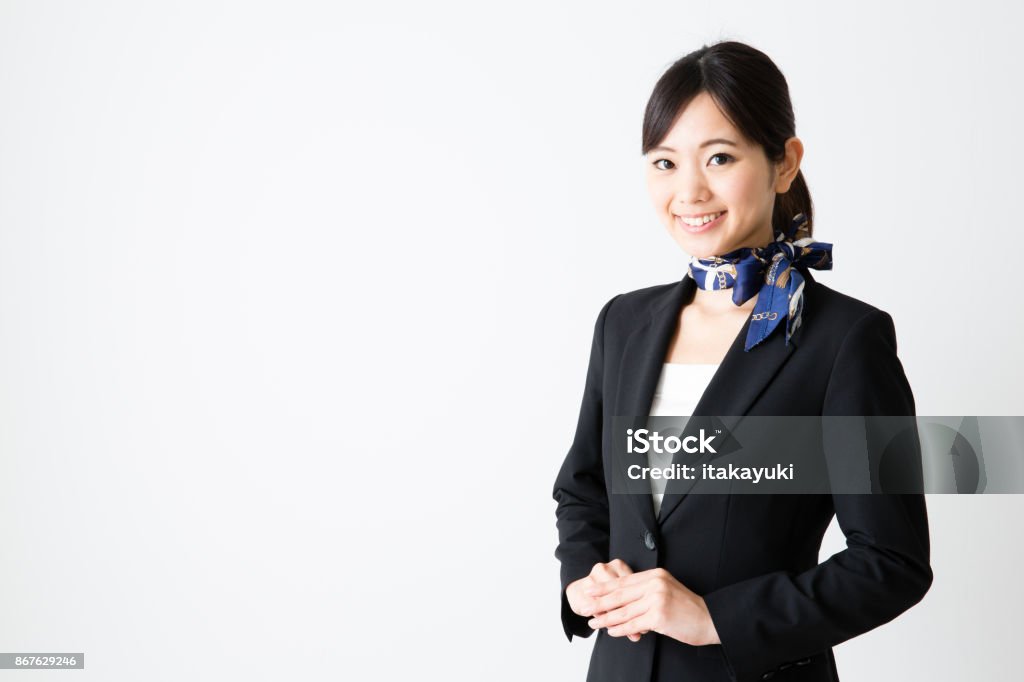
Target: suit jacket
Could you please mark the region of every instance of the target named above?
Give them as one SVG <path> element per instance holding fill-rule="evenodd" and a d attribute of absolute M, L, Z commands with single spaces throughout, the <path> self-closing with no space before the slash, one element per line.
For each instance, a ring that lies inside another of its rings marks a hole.
<path fill-rule="evenodd" d="M 670 486 L 657 519 L 649 496 L 610 493 L 612 416 L 646 415 L 682 308 L 694 297 L 696 283 L 688 278 L 615 296 L 602 307 L 596 322 L 576 434 L 554 484 L 559 541 L 555 554 L 561 563 L 561 616 L 566 637 L 592 635 L 587 619 L 571 612 L 564 592 L 570 583 L 589 574 L 594 564 L 620 558 L 636 572 L 661 567 L 705 600 L 722 644 L 695 647 L 651 631 L 635 643 L 599 630 L 592 654 L 588 682 L 649 680 L 838 681 L 831 646 L 886 623 L 921 600 L 932 583 L 926 503 L 923 494 L 776 495 L 672 494 Z M 760 345 L 745 353 L 748 318 L 693 412 L 698 416 L 915 415 L 914 398 L 897 353 L 894 325 L 889 313 L 815 282 L 809 271 L 801 269 L 805 279 L 803 319 L 787 346 L 783 323 Z M 817 552 L 834 514 L 846 538 L 847 548 L 819 564 Z"/>

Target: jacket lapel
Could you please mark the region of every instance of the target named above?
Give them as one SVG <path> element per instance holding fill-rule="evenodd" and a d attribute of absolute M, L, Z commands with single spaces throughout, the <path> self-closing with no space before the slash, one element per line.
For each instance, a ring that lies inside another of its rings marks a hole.
<path fill-rule="evenodd" d="M 696 283 L 687 275 L 664 296 L 663 300 L 653 305 L 648 319 L 630 334 L 624 346 L 619 379 L 620 391 L 614 415 L 632 417 L 633 428 L 644 428 L 653 402 L 654 393 L 683 306 L 691 301 L 696 291 Z M 694 416 L 709 417 L 743 416 L 796 348 L 802 325 L 786 345 L 784 328 L 778 328 L 764 341 L 749 352 L 743 351 L 750 323 L 748 316 L 694 410 Z M 662 523 L 677 507 L 696 482 L 672 479 L 668 481 L 657 523 Z M 654 527 L 655 521 L 651 495 L 630 495 L 647 528 Z M 805 280 L 805 297 L 815 282 L 808 272 L 802 270 Z"/>
<path fill-rule="evenodd" d="M 649 316 L 639 321 L 638 325 L 630 334 L 623 345 L 618 384 L 619 388 L 614 415 L 630 418 L 630 426 L 634 429 L 645 428 L 654 393 L 668 349 L 682 307 L 691 301 L 697 287 L 693 279 L 687 276 L 669 290 L 663 299 L 653 304 Z M 657 526 L 651 495 L 627 494 L 641 517 L 645 528 L 651 529 Z"/>

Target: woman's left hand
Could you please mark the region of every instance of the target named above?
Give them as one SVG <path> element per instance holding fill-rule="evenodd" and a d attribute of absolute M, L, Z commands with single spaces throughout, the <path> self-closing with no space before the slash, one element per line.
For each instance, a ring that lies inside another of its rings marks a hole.
<path fill-rule="evenodd" d="M 600 583 L 585 592 L 596 599 L 598 615 L 587 623 L 594 629 L 607 628 L 608 635 L 615 636 L 639 635 L 653 631 L 694 646 L 719 644 L 720 640 L 703 598 L 688 589 L 663 568 L 656 568 Z M 631 636 L 634 641 L 639 638 Z"/>

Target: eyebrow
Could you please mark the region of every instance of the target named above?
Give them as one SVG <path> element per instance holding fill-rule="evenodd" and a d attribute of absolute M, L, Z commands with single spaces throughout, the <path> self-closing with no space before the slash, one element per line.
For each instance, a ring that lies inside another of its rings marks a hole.
<path fill-rule="evenodd" d="M 736 143 L 730 140 L 723 138 L 714 138 L 705 141 L 699 145 L 699 149 L 716 144 L 724 144 L 739 147 Z M 658 146 L 651 149 L 650 151 L 666 151 L 674 153 L 677 151 L 669 146 Z"/>

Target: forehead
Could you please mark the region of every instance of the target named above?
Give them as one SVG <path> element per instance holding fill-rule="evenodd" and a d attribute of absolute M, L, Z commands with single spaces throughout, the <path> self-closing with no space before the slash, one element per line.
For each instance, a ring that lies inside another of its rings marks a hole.
<path fill-rule="evenodd" d="M 661 145 L 678 149 L 687 148 L 697 148 L 707 141 L 714 139 L 724 139 L 733 141 L 739 146 L 746 146 L 746 141 L 739 131 L 722 112 L 708 93 L 702 91 L 678 114 Z"/>

